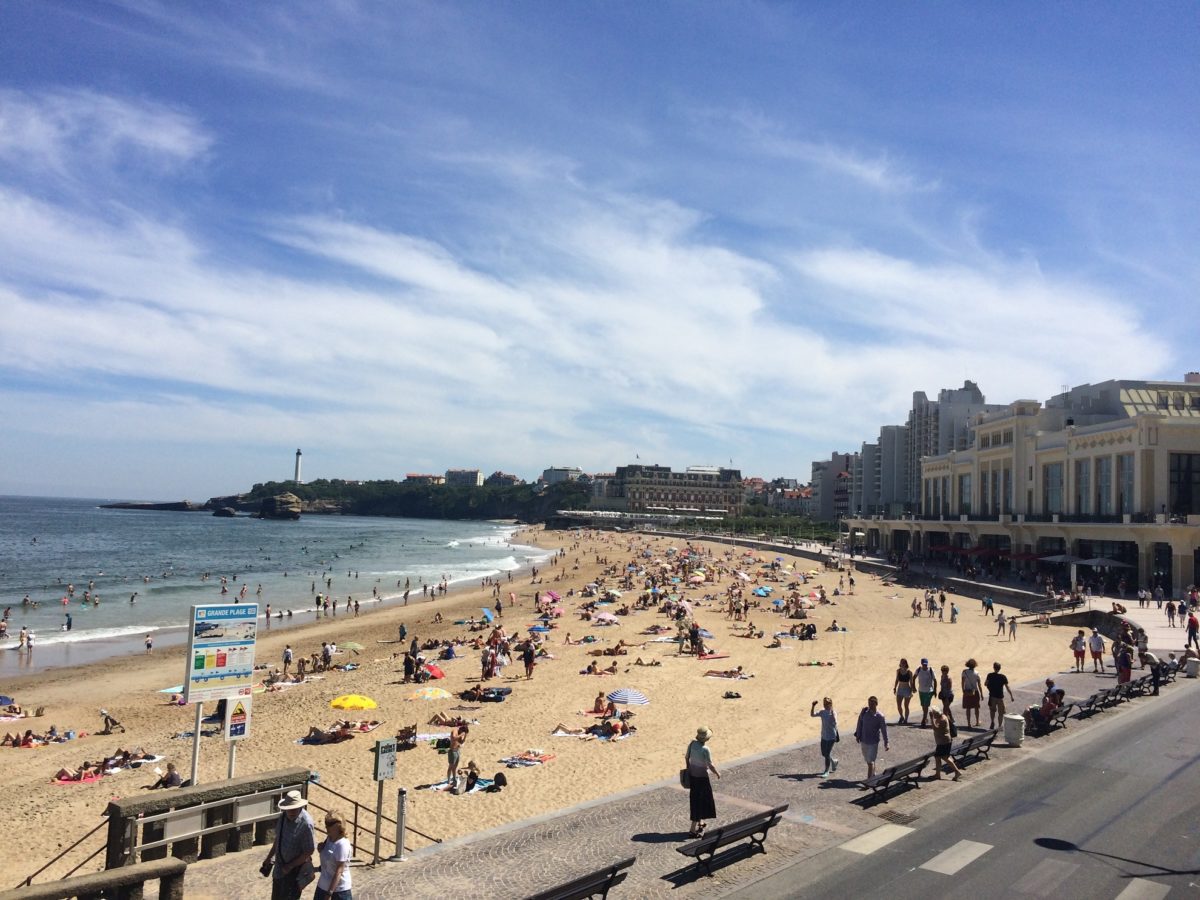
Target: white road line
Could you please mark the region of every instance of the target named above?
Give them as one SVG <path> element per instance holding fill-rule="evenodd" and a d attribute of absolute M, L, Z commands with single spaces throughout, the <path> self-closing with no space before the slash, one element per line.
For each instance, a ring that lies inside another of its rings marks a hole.
<path fill-rule="evenodd" d="M 1170 886 L 1138 878 L 1131 880 L 1121 893 L 1117 895 L 1117 900 L 1162 900 L 1170 891 Z"/>
<path fill-rule="evenodd" d="M 1049 897 L 1055 894 L 1059 886 L 1076 872 L 1080 868 L 1080 864 L 1064 862 L 1060 857 L 1044 859 L 1030 870 L 1017 882 L 1011 888 L 1017 894 L 1026 896 Z"/>
<path fill-rule="evenodd" d="M 890 823 L 880 826 L 839 846 L 844 850 L 863 855 L 868 855 L 913 831 L 915 829 Z"/>
<path fill-rule="evenodd" d="M 962 840 L 920 866 L 921 869 L 936 872 L 947 875 L 953 875 L 991 849 L 992 845 L 972 841 Z"/>

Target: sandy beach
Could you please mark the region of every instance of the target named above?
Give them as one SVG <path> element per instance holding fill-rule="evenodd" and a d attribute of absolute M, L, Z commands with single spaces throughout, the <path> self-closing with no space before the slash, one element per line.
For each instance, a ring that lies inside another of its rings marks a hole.
<path fill-rule="evenodd" d="M 566 551 L 557 565 L 542 567 L 537 585 L 526 571 L 501 584 L 506 632 L 526 634 L 535 623 L 533 593 L 553 590 L 563 595 L 563 614 L 547 638 L 552 659 L 541 659 L 529 681 L 518 659 L 491 683 L 513 689 L 507 702 L 470 704 L 457 695 L 480 680 L 479 652 L 466 648 L 461 659 L 441 663 L 447 677 L 430 684 L 451 692 L 452 700 L 410 700 L 417 686 L 401 683 L 397 629 L 402 622 L 419 640 L 476 637 L 453 620 L 479 616 L 479 607 L 494 605 L 490 589 L 463 589 L 435 602 L 389 606 L 357 619 L 343 614 L 259 638 L 258 662 L 278 663 L 286 642 L 300 655 L 320 650 L 321 640 L 357 641 L 362 653 L 339 653 L 335 661 L 362 663 L 355 672 L 328 672 L 321 679 L 254 697 L 252 736 L 238 747 L 238 774 L 301 765 L 320 772 L 322 782 L 367 804 L 375 797 L 369 750 L 375 738 L 415 724 L 420 733 L 447 733 L 426 723 L 437 712 L 474 719 L 461 759 L 475 761 L 486 777 L 503 770 L 510 785 L 501 792 L 457 796 L 417 788 L 444 778 L 447 758 L 424 742 L 398 756 L 395 786 L 410 787 L 410 825 L 443 839 L 544 813 L 674 775 L 698 725 L 714 729 L 711 747 L 716 764 L 816 736 L 819 721 L 808 716 L 811 701 L 832 696 L 841 721 L 843 773 L 857 778 L 864 768 L 850 737 L 858 710 L 873 692 L 891 724 L 896 719 L 891 690 L 898 658 L 949 665 L 956 684 L 965 659 L 974 656 L 985 673 L 998 660 L 1014 684 L 1063 668 L 1071 629 L 1022 625 L 1015 642 L 998 637 L 994 620 L 981 615 L 979 601 L 955 598 L 961 611 L 958 623 L 911 617 L 913 591 L 887 586 L 865 573 L 856 573 L 855 594 L 832 597 L 839 573 L 823 573 L 802 587 L 805 594 L 822 585 L 834 602 L 809 612 L 819 631 L 816 643 L 785 639 L 769 649 L 772 633 L 793 625 L 766 601 L 749 616 L 764 638 L 745 638 L 742 624 L 727 618 L 724 603 L 702 601 L 704 594 L 723 595 L 735 577 L 725 572 L 716 583 L 680 587 L 722 658 L 709 661 L 678 655 L 675 643 L 653 642 L 644 629 L 670 623 L 656 608 L 635 612 L 606 627 L 581 620 L 577 593 L 610 566 L 663 558 L 683 541 L 639 534 L 541 531 L 530 527 L 512 540 Z M 159 689 L 180 683 L 186 662 L 181 647 L 5 681 L 5 689 L 29 710 L 45 706 L 44 717 L 3 723 L 3 729 L 98 731 L 102 705 L 126 726 L 126 733 L 82 738 L 32 749 L 0 749 L 0 779 L 22 802 L 10 805 L 10 857 L 25 862 L 10 872 L 14 883 L 96 824 L 110 797 L 140 793 L 155 777 L 146 771 L 123 771 L 93 783 L 58 785 L 50 780 L 56 770 L 135 746 L 164 755 L 188 775 L 192 741 L 171 736 L 192 729 L 194 709 L 170 705 Z M 556 723 L 579 729 L 597 721 L 585 714 L 598 692 L 633 687 L 651 699 L 635 709 L 636 734 L 617 743 L 550 735 Z M 344 715 L 329 708 L 330 699 L 351 692 L 375 698 L 379 709 L 349 716 L 383 720 L 382 729 L 336 745 L 310 746 L 296 743 L 312 725 L 327 727 Z M 226 746 L 219 736 L 203 739 L 200 776 L 208 782 L 225 776 Z M 622 640 L 632 645 L 628 656 L 598 658 L 599 665 L 619 664 L 615 676 L 582 675 L 592 653 Z M 721 564 L 757 575 L 760 567 L 720 544 L 693 543 Z M 530 749 L 554 756 L 543 765 L 507 770 L 498 760 Z M 704 676 L 706 670 L 740 667 L 754 677 L 738 681 Z M 813 569 L 811 560 L 785 555 L 782 564 L 802 573 Z M 595 644 L 566 645 L 567 636 L 595 635 Z M 776 598 L 792 574 L 784 571 L 784 582 L 774 583 Z M 846 632 L 825 631 L 834 618 Z M 622 597 L 632 605 L 639 589 Z M 722 699 L 732 689 L 740 699 Z"/>

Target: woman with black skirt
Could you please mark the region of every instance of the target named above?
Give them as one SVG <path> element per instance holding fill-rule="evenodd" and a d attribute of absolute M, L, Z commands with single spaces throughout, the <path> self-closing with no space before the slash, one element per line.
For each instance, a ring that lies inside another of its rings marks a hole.
<path fill-rule="evenodd" d="M 696 738 L 688 746 L 685 756 L 685 763 L 689 777 L 689 793 L 691 826 L 689 834 L 694 838 L 702 835 L 706 826 L 703 820 L 716 818 L 715 804 L 709 772 L 719 779 L 721 775 L 712 762 L 710 752 L 706 745 L 713 732 L 707 727 L 702 727 L 697 730 Z"/>

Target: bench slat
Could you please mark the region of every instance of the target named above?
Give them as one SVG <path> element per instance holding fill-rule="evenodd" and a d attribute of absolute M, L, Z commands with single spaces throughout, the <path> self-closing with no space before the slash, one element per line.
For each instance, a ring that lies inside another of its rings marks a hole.
<path fill-rule="evenodd" d="M 628 874 L 625 870 L 631 867 L 635 861 L 636 857 L 630 857 L 563 884 L 531 896 L 527 900 L 588 900 L 597 894 L 605 898 L 612 887 L 624 881 Z"/>

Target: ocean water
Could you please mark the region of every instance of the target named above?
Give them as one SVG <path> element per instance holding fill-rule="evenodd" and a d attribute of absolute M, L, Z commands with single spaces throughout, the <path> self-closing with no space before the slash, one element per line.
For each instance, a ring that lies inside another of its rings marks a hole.
<path fill-rule="evenodd" d="M 418 599 L 423 584 L 476 582 L 548 558 L 546 550 L 511 543 L 516 527 L 503 523 L 344 516 L 304 516 L 298 521 L 266 521 L 246 517 L 218 518 L 204 512 L 158 512 L 100 509 L 102 500 L 0 497 L 0 606 L 9 608 L 9 640 L 0 649 L 16 648 L 16 635 L 23 625 L 35 632 L 35 658 L 44 647 L 79 645 L 73 659 L 102 657 L 102 645 L 122 653 L 145 634 L 159 632 L 157 639 L 183 635 L 192 604 L 234 602 L 246 585 L 245 602 L 259 602 L 260 616 L 269 603 L 273 614 L 293 610 L 292 619 L 273 620 L 272 626 L 312 622 L 315 592 L 338 598 L 339 614 L 348 596 L 359 600 L 365 614 L 375 607 L 373 591 L 386 600 L 402 596 L 406 578 Z M 99 606 L 82 602 L 85 589 L 100 597 Z M 19 654 L 0 654 L 0 672 Z M 68 612 L 73 620 L 70 632 L 63 629 Z M 225 576 L 228 593 L 222 594 L 221 576 Z M 39 606 L 22 605 L 26 595 Z M 67 586 L 74 584 L 74 596 L 67 598 Z"/>

